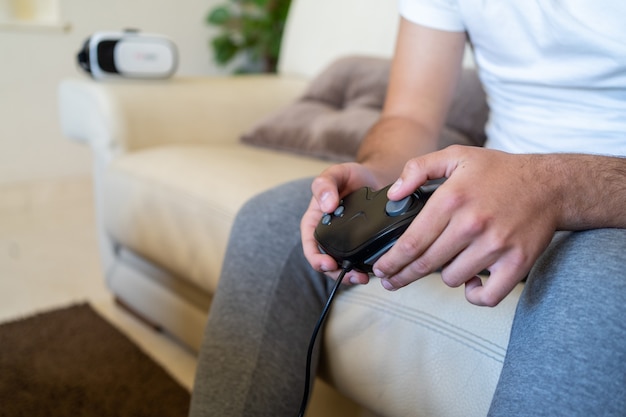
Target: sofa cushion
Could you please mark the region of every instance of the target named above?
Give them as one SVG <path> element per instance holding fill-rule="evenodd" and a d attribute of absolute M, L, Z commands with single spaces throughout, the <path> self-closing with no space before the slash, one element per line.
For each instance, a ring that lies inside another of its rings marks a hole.
<path fill-rule="evenodd" d="M 369 130 L 379 118 L 385 98 L 390 68 L 390 59 L 360 56 L 348 56 L 335 61 L 312 81 L 303 95 L 295 102 L 262 120 L 240 138 L 244 143 L 305 154 L 335 161 L 345 161 L 354 160 L 360 144 Z M 485 140 L 484 128 L 488 113 L 485 95 L 474 69 L 466 69 L 463 73 L 454 99 L 439 140 L 440 149 L 453 144 L 474 145 L 481 146 Z"/>
<path fill-rule="evenodd" d="M 333 63 L 312 81 L 303 95 L 297 101 L 264 119 L 250 131 L 241 137 L 244 143 L 303 153 L 336 161 L 353 159 L 361 141 L 372 125 L 377 121 L 384 100 L 389 72 L 389 60 L 380 58 L 356 56 L 341 58 Z"/>
<path fill-rule="evenodd" d="M 444 284 L 439 274 L 435 273 L 410 284 L 398 291 L 390 292 L 382 288 L 379 279 L 373 278 L 367 286 L 356 286 L 338 293 L 325 328 L 324 337 L 324 366 L 328 379 L 340 391 L 378 416 L 487 416 L 504 359 L 515 309 L 524 285 L 519 283 L 504 301 L 491 310 L 475 306 L 466 301 L 463 287 L 451 288 Z"/>
<path fill-rule="evenodd" d="M 215 291 L 229 232 L 235 216 L 241 205 L 255 194 L 284 182 L 305 176 L 314 176 L 327 167 L 328 163 L 296 155 L 281 154 L 236 143 L 215 146 L 193 145 L 174 145 L 157 147 L 123 155 L 113 161 L 103 176 L 103 213 L 106 232 L 117 242 L 181 278 L 211 294 Z"/>

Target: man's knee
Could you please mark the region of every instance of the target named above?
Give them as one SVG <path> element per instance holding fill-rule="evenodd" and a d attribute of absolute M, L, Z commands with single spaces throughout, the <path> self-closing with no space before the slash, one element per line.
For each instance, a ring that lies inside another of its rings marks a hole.
<path fill-rule="evenodd" d="M 554 302 L 571 302 L 584 303 L 586 299 L 605 300 L 607 304 L 613 301 L 626 303 L 626 277 L 624 271 L 626 264 L 626 229 L 596 229 L 587 231 L 559 233 L 531 271 L 525 292 L 525 300 L 538 302 L 545 301 L 546 296 L 552 298 Z"/>
<path fill-rule="evenodd" d="M 299 227 L 299 222 L 311 199 L 311 179 L 303 179 L 283 184 L 254 196 L 244 204 L 237 214 L 234 232 L 238 230 L 246 234 L 255 233 L 255 229 L 261 233 L 281 233 L 297 231 Z"/>
<path fill-rule="evenodd" d="M 599 229 L 572 233 L 560 233 L 536 264 L 528 279 L 516 313 L 504 367 L 492 409 L 492 415 L 519 415 L 522 409 L 529 415 L 592 415 L 600 409 L 603 415 L 622 415 L 626 401 L 626 396 L 607 387 L 623 386 L 626 380 L 622 365 L 626 357 L 624 346 L 626 331 L 623 318 L 626 313 L 626 277 L 623 271 L 626 264 L 626 229 Z"/>

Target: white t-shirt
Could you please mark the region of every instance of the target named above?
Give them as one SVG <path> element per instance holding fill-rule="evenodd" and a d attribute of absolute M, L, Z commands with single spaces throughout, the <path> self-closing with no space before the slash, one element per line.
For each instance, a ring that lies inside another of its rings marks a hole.
<path fill-rule="evenodd" d="M 626 0 L 399 0 L 400 13 L 406 19 L 425 26 L 448 31 L 465 31 L 469 34 L 480 76 L 488 96 L 491 113 L 487 127 L 488 147 L 515 153 L 576 152 L 626 156 Z"/>

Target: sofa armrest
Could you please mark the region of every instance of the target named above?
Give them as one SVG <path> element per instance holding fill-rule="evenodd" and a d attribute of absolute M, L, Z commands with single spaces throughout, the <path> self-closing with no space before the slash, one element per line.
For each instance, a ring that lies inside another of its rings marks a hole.
<path fill-rule="evenodd" d="M 59 106 L 61 126 L 64 133 L 68 138 L 87 143 L 105 159 L 116 154 L 161 144 L 235 141 L 259 119 L 292 101 L 305 90 L 306 80 L 274 75 L 256 75 L 232 77 L 179 78 L 167 82 L 97 82 L 86 79 L 71 79 L 62 81 L 59 87 Z"/>

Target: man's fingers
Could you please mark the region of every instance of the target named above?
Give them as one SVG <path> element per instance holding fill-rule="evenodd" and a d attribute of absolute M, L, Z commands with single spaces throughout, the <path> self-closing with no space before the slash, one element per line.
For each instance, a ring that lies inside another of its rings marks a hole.
<path fill-rule="evenodd" d="M 428 181 L 443 178 L 448 178 L 452 173 L 456 167 L 458 162 L 456 156 L 459 147 L 451 146 L 451 147 L 416 158 L 412 159 L 406 163 L 402 173 L 398 179 L 390 189 L 388 193 L 388 197 L 393 200 L 398 200 L 407 196 Z"/>
<path fill-rule="evenodd" d="M 317 201 L 322 212 L 331 212 L 336 209 L 342 196 L 340 193 L 348 193 L 372 181 L 371 174 L 364 168 L 360 165 L 355 163 L 344 163 L 346 164 L 334 165 L 328 168 L 313 180 L 312 187 L 313 196 Z"/>
<path fill-rule="evenodd" d="M 481 306 L 495 307 L 508 295 L 523 278 L 526 274 L 526 271 L 509 265 L 507 266 L 503 264 L 502 267 L 490 268 L 491 275 L 483 280 L 477 277 L 468 280 L 465 285 L 465 295 L 467 300 L 474 305 Z"/>
<path fill-rule="evenodd" d="M 337 264 L 332 257 L 320 253 L 317 242 L 314 236 L 314 231 L 319 223 L 322 214 L 318 207 L 318 204 L 315 198 L 312 198 L 309 207 L 301 219 L 301 232 L 303 249 L 305 257 L 314 269 L 320 272 L 327 272 L 335 270 L 338 268 Z"/>
<path fill-rule="evenodd" d="M 468 244 L 468 239 L 456 235 L 460 229 L 449 224 L 455 207 L 449 204 L 450 199 L 446 197 L 446 191 L 442 188 L 432 196 L 404 233 L 400 237 L 394 246 L 384 255 L 378 261 L 374 266 L 374 274 L 382 278 L 392 278 L 391 285 L 403 286 L 426 275 L 446 263 Z"/>
<path fill-rule="evenodd" d="M 321 212 L 332 212 L 339 202 L 338 187 L 335 178 L 331 176 L 319 176 L 312 182 L 312 189 L 313 195 Z"/>

